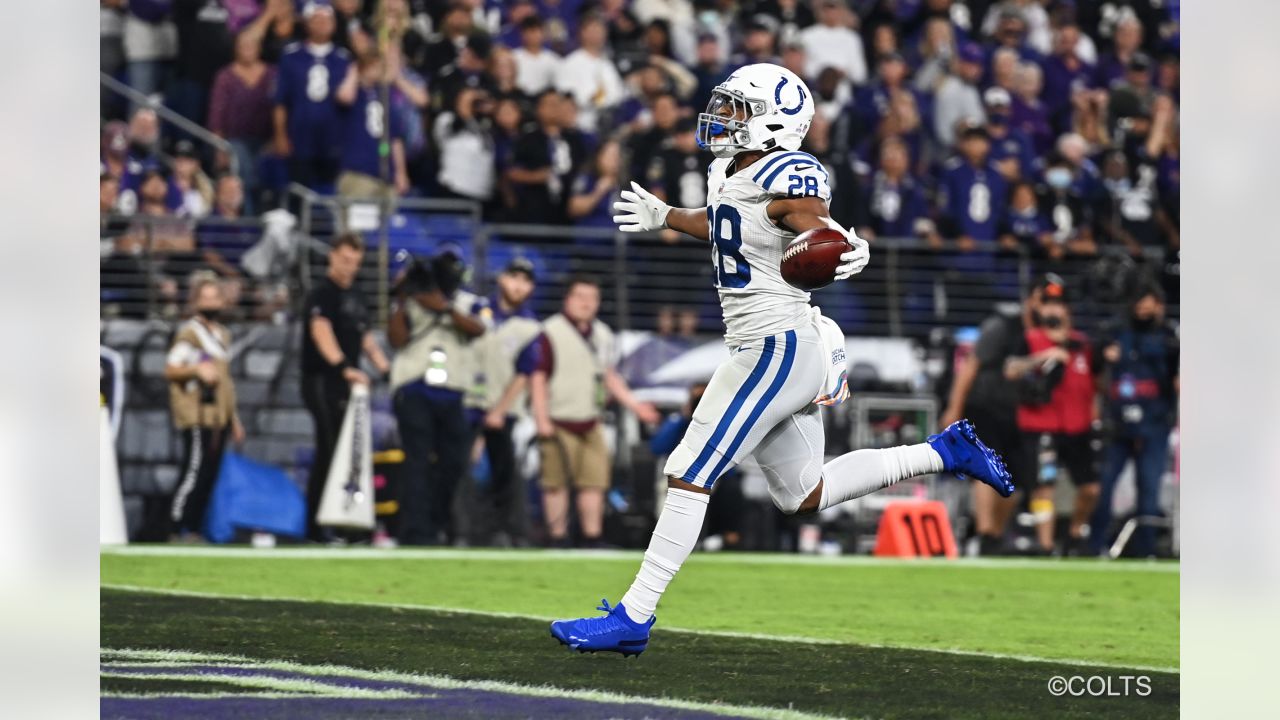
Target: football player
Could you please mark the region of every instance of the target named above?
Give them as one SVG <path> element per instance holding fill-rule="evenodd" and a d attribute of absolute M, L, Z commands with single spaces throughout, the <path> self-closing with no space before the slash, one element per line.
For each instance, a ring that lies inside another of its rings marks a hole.
<path fill-rule="evenodd" d="M 741 67 L 715 89 L 706 111 L 699 116 L 698 141 L 715 155 L 708 171 L 707 207 L 690 209 L 672 208 L 634 182 L 617 203 L 615 220 L 624 232 L 645 232 L 671 228 L 709 242 L 731 355 L 712 377 L 678 448 L 671 454 L 665 468 L 670 489 L 636 579 L 617 605 L 603 604 L 604 616 L 552 622 L 551 635 L 572 649 L 638 654 L 646 648 L 658 600 L 695 545 L 715 481 L 751 453 L 765 474 L 774 503 L 787 514 L 818 511 L 918 475 L 948 471 L 974 476 L 1008 497 L 1014 487 L 1001 459 L 978 440 L 971 424 L 961 420 L 919 445 L 853 451 L 824 464 L 824 435 L 819 407 L 846 398 L 844 337 L 837 326 L 809 305 L 809 294 L 784 282 L 779 268 L 785 249 L 801 232 L 830 227 L 844 234 L 851 244 L 834 276 L 842 281 L 860 272 L 869 261 L 868 243 L 840 227 L 829 215 L 830 188 L 823 164 L 799 148 L 814 115 L 814 100 L 800 77 L 773 63 Z"/>

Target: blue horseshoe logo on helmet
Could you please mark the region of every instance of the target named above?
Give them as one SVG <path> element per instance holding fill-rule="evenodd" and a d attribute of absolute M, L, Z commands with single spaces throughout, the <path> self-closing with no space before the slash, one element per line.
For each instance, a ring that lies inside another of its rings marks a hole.
<path fill-rule="evenodd" d="M 783 76 L 780 81 L 775 90 L 775 102 L 779 107 L 780 112 L 789 115 L 795 115 L 803 109 L 806 98 L 805 90 L 802 86 L 798 88 L 800 98 L 798 103 L 795 107 L 789 108 L 781 107 L 782 100 L 781 95 L 782 89 L 788 82 L 788 78 Z"/>

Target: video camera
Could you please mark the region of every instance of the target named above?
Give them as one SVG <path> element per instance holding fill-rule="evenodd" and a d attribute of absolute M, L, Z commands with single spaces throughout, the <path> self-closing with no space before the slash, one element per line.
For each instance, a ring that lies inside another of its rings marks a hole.
<path fill-rule="evenodd" d="M 464 283 L 468 268 L 457 248 L 445 247 L 430 258 L 415 257 L 406 250 L 399 251 L 394 258 L 397 263 L 405 263 L 405 270 L 392 289 L 395 294 L 412 295 L 440 291 L 448 298 L 452 298 Z"/>

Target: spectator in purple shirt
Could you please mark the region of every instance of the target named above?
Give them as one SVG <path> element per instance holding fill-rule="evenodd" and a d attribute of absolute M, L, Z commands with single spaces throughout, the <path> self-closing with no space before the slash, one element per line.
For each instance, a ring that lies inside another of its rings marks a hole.
<path fill-rule="evenodd" d="M 346 76 L 351 63 L 349 53 L 333 44 L 335 21 L 333 9 L 329 4 L 311 0 L 304 8 L 303 15 L 306 28 L 306 42 L 288 47 L 280 60 L 273 118 L 275 150 L 278 155 L 288 158 L 290 179 L 313 188 L 326 188 L 336 175 L 341 128 L 333 93 Z"/>
<path fill-rule="evenodd" d="M 987 88 L 984 94 L 984 102 L 988 121 L 987 126 L 992 145 L 991 150 L 991 159 L 1000 173 L 1007 181 L 1014 182 L 1029 177 L 1033 169 L 1034 158 L 1031 141 L 1021 129 L 1012 126 L 1012 99 L 1004 89 L 999 87 Z"/>
<path fill-rule="evenodd" d="M 1122 11 L 1121 17 L 1116 21 L 1113 38 L 1113 49 L 1102 56 L 1095 71 L 1094 86 L 1105 90 L 1122 79 L 1133 57 L 1141 48 L 1143 40 L 1143 25 L 1131 11 L 1127 12 Z"/>
<path fill-rule="evenodd" d="M 1043 154 L 1051 148 L 1054 135 L 1049 123 L 1046 109 L 1039 98 L 1043 85 L 1043 75 L 1039 65 L 1031 62 L 1024 62 L 1018 65 L 1016 74 L 1010 123 L 1029 138 L 1036 153 Z"/>
<path fill-rule="evenodd" d="M 856 89 L 854 107 L 861 115 L 865 127 L 875 128 L 889 112 L 892 95 L 899 90 L 913 95 L 918 110 L 922 110 L 923 94 L 910 87 L 907 83 L 908 68 L 902 55 L 896 52 L 891 52 L 880 56 L 877 66 L 877 75 L 875 80 L 866 86 Z M 929 120 L 927 113 L 921 112 L 921 121 L 927 125 Z"/>
<path fill-rule="evenodd" d="M 251 29 L 242 32 L 236 37 L 234 61 L 219 71 L 214 79 L 209 106 L 208 127 L 212 132 L 228 141 L 237 160 L 239 174 L 245 185 L 247 207 L 251 213 L 256 205 L 254 199 L 259 189 L 258 178 L 259 157 L 264 144 L 271 135 L 272 94 L 276 80 L 276 68 L 260 60 L 261 31 Z"/>
<path fill-rule="evenodd" d="M 1088 88 L 1095 71 L 1079 57 L 1076 51 L 1080 36 L 1079 28 L 1073 24 L 1065 24 L 1054 33 L 1053 52 L 1044 63 L 1044 86 L 1041 96 L 1050 123 L 1055 133 L 1067 132 L 1071 124 L 1071 98 L 1074 93 Z"/>
<path fill-rule="evenodd" d="M 119 209 L 122 214 L 131 215 L 139 208 L 144 177 L 151 168 L 164 168 L 160 156 L 161 144 L 159 119 L 154 110 L 144 107 L 136 110 L 130 120 L 128 127 L 129 144 L 121 178 Z M 163 200 L 170 211 L 174 211 L 182 205 L 182 194 L 175 183 L 166 177 L 167 191 Z"/>
<path fill-rule="evenodd" d="M 1013 186 L 1008 209 L 1001 221 L 999 243 L 1002 250 L 1012 252 L 1025 251 L 1034 256 L 1040 256 L 1049 252 L 1055 259 L 1061 257 L 1061 249 L 1053 240 L 1052 227 L 1049 221 L 1040 211 L 1033 188 L 1029 183 L 1020 182 Z"/>
<path fill-rule="evenodd" d="M 581 174 L 575 179 L 568 202 L 567 212 L 570 219 L 576 226 L 613 229 L 611 204 L 618 187 L 621 165 L 620 143 L 616 140 L 608 140 L 601 145 L 588 172 Z"/>
<path fill-rule="evenodd" d="M 936 246 L 939 242 L 931 222 L 927 217 L 927 206 L 922 186 L 909 172 L 907 147 L 898 138 L 888 138 L 880 144 L 879 167 L 871 179 L 868 211 L 869 225 L 859 228 L 858 235 L 870 239 L 878 237 L 905 238 L 919 235 L 930 239 L 931 244 Z"/>
<path fill-rule="evenodd" d="M 997 48 L 1008 48 L 1016 51 L 1021 61 L 1041 63 L 1044 59 L 1040 52 L 1031 47 L 1027 42 L 1028 32 L 1028 24 L 1021 11 L 1011 8 L 1000 12 L 994 32 L 992 36 Z"/>
<path fill-rule="evenodd" d="M 346 76 L 334 94 L 337 102 L 343 109 L 340 116 L 342 138 L 340 163 L 341 173 L 338 178 L 337 193 L 344 198 L 376 198 L 392 193 L 402 196 L 409 188 L 402 129 L 396 114 L 390 113 L 380 97 L 379 84 L 390 79 L 386 77 L 387 65 L 376 51 L 370 50 L 360 57 L 356 65 L 348 68 Z M 389 143 L 386 172 L 390 175 L 384 175 L 381 150 L 384 139 Z"/>
<path fill-rule="evenodd" d="M 960 251 L 970 252 L 976 249 L 975 241 L 993 241 L 997 239 L 998 225 L 1004 214 L 1008 184 L 990 161 L 990 140 L 983 126 L 969 126 L 962 131 L 958 145 L 959 154 L 947 162 L 940 184 L 941 214 L 945 221 L 944 235 L 955 238 Z"/>

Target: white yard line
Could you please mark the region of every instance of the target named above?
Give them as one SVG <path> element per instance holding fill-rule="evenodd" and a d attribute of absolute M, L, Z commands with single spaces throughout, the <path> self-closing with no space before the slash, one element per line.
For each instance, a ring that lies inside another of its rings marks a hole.
<path fill-rule="evenodd" d="M 822 645 L 848 645 L 871 648 L 904 650 L 1042 663 L 1067 666 L 1112 668 L 1177 674 L 1181 671 L 1175 667 L 1128 665 L 1110 662 L 986 652 L 952 648 L 925 647 L 908 645 L 855 642 L 798 636 L 697 629 L 663 626 L 658 632 Z M 457 614 L 542 621 L 549 622 L 558 618 L 531 614 L 499 612 L 405 603 L 325 600 L 279 596 L 258 596 L 103 583 L 102 588 L 132 592 L 179 596 L 258 601 L 303 602 L 320 604 L 417 610 Z"/>
<path fill-rule="evenodd" d="M 105 678 L 231 684 L 249 689 L 260 689 L 300 697 L 316 697 L 374 699 L 412 699 L 424 697 L 423 694 L 399 690 L 380 690 L 337 685 L 317 680 L 296 678 L 289 679 L 266 676 L 243 676 L 212 674 L 190 674 L 178 672 L 116 672 L 108 665 L 100 673 L 100 677 Z"/>
<path fill-rule="evenodd" d="M 771 720 L 829 720 L 830 716 L 805 713 L 787 709 L 716 704 L 665 698 L 630 695 L 598 691 L 566 689 L 543 686 L 537 687 L 497 681 L 471 681 L 436 675 L 424 675 L 385 671 L 374 671 L 335 665 L 306 665 L 283 661 L 271 661 L 220 654 L 204 654 L 185 651 L 175 652 L 103 648 L 102 653 L 105 657 L 126 660 L 154 660 L 162 662 L 236 663 L 262 669 L 301 673 L 316 676 L 340 676 L 377 681 L 413 684 L 429 689 L 453 690 L 460 689 L 540 697 L 568 698 L 591 702 L 622 704 L 642 704 L 723 715 Z M 159 697 L 163 695 L 145 695 L 118 693 L 107 697 Z M 212 681 L 226 681 L 222 675 L 206 676 Z M 171 674 L 155 673 L 156 679 L 170 679 Z M 172 678 L 191 679 L 188 675 L 172 674 Z M 148 677 L 130 673 L 119 677 Z M 262 693 L 254 693 L 248 697 L 262 697 Z M 192 697 L 218 697 L 201 694 Z M 407 697 L 420 697 L 407 692 Z M 176 696 L 189 697 L 181 694 L 170 694 Z"/>
<path fill-rule="evenodd" d="M 102 546 L 100 554 L 121 556 L 244 558 L 326 560 L 342 559 L 359 560 L 446 560 L 526 562 L 562 561 L 586 562 L 597 561 L 641 561 L 642 552 L 625 550 L 539 550 L 438 549 L 408 548 L 390 550 L 367 548 L 328 548 L 308 547 L 261 549 L 241 547 L 171 545 Z M 937 559 L 885 558 L 866 556 L 824 556 L 774 553 L 696 553 L 690 560 L 695 563 L 737 565 L 800 565 L 874 567 L 911 567 L 949 569 L 1004 569 L 1095 572 L 1138 572 L 1179 573 L 1181 564 L 1175 562 L 964 558 L 956 560 Z"/>

